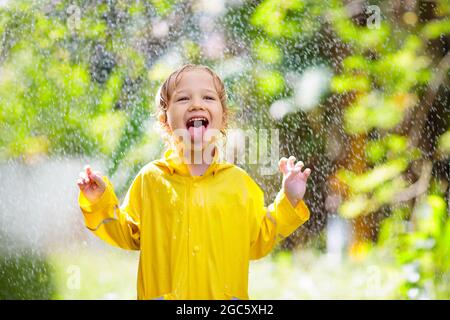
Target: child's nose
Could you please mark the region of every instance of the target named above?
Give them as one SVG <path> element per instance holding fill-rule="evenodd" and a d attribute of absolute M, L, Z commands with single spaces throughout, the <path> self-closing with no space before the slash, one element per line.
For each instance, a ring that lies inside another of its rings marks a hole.
<path fill-rule="evenodd" d="M 194 104 L 191 106 L 191 110 L 205 110 L 204 106 L 196 104 Z"/>
<path fill-rule="evenodd" d="M 195 110 L 201 109 L 204 110 L 204 106 L 201 100 L 202 99 L 194 98 L 192 101 L 192 103 L 190 109 Z"/>

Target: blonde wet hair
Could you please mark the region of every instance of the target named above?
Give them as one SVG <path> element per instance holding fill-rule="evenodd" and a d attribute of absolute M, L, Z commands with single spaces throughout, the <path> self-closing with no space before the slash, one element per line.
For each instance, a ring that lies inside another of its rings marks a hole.
<path fill-rule="evenodd" d="M 227 104 L 227 96 L 224 83 L 220 77 L 210 68 L 204 65 L 186 64 L 173 72 L 168 77 L 159 88 L 155 98 L 156 109 L 156 118 L 159 125 L 163 132 L 166 133 L 166 138 L 169 138 L 171 131 L 167 121 L 167 110 L 169 106 L 169 102 L 174 92 L 182 77 L 183 73 L 193 70 L 203 70 L 207 72 L 212 76 L 214 85 L 222 106 L 223 116 L 223 127 L 220 131 L 225 137 L 228 120 L 228 116 L 229 112 Z"/>

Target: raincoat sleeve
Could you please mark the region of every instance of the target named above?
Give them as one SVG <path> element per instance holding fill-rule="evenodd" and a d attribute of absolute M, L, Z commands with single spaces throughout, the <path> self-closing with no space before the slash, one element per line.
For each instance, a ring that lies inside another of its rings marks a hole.
<path fill-rule="evenodd" d="M 102 177 L 106 184 L 106 188 L 100 199 L 95 202 L 90 202 L 80 190 L 78 201 L 84 216 L 86 227 L 99 237 L 108 243 L 125 249 L 136 250 L 140 250 L 140 224 L 142 180 L 142 176 L 140 173 L 134 180 L 127 193 L 122 205 L 119 208 L 119 202 L 114 192 L 113 186 L 107 177 Z"/>
<path fill-rule="evenodd" d="M 249 202 L 249 216 L 251 220 L 250 226 L 251 230 L 250 235 L 251 239 L 250 246 L 250 259 L 256 260 L 261 258 L 268 254 L 279 242 L 288 236 L 309 219 L 310 213 L 308 208 L 302 199 L 294 208 L 285 194 L 283 188 L 278 194 L 274 202 L 268 207 L 264 207 L 264 194 L 257 184 L 252 180 L 249 184 L 250 194 L 251 198 Z"/>

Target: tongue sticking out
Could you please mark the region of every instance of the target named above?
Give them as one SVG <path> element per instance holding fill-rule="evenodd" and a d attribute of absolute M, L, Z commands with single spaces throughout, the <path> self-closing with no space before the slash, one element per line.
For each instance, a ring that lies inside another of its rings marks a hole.
<path fill-rule="evenodd" d="M 206 129 L 202 122 L 198 120 L 194 121 L 194 125 L 188 128 L 191 139 L 191 141 L 196 142 L 202 142 L 203 140 L 203 136 Z"/>

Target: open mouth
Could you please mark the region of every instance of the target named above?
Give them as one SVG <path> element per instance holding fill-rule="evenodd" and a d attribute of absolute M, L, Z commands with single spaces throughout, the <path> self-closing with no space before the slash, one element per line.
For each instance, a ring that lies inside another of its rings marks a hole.
<path fill-rule="evenodd" d="M 202 126 L 206 129 L 209 123 L 208 119 L 205 117 L 200 117 L 193 117 L 187 120 L 186 126 L 188 130 L 192 127 L 193 128 L 201 128 Z"/>
<path fill-rule="evenodd" d="M 209 120 L 206 117 L 202 116 L 193 116 L 187 120 L 186 125 L 188 131 L 191 138 L 191 141 L 195 141 L 199 142 L 203 140 L 204 136 L 205 133 L 209 124 Z"/>

